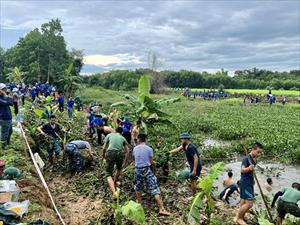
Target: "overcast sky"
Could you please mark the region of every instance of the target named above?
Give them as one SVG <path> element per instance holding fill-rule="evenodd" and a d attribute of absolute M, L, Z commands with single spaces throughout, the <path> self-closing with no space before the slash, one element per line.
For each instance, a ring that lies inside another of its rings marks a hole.
<path fill-rule="evenodd" d="M 99 72 L 117 68 L 138 68 L 147 66 L 147 55 L 150 50 L 156 53 L 161 62 L 161 69 L 177 70 L 182 69 L 215 71 L 221 68 L 231 71 L 255 67 L 276 70 L 300 69 L 300 0 L 286 1 L 175 1 L 58 1 L 5 1 L 1 0 L 1 47 L 8 48 L 13 46 L 17 43 L 18 39 L 35 27 L 37 27 L 53 18 L 57 18 L 61 20 L 68 48 L 84 49 L 86 64 L 82 72 Z"/>

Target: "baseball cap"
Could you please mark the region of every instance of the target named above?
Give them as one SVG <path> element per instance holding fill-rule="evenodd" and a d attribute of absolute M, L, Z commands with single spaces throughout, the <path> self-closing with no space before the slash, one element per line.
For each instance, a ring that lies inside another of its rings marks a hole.
<path fill-rule="evenodd" d="M 180 134 L 180 139 L 191 139 L 191 135 L 187 133 L 184 133 Z"/>

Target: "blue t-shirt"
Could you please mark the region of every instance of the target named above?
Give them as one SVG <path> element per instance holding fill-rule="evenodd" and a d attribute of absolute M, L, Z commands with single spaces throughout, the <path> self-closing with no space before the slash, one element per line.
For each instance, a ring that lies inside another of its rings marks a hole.
<path fill-rule="evenodd" d="M 36 90 L 37 89 L 31 89 L 30 91 L 30 95 L 33 97 L 35 97 L 37 93 Z"/>
<path fill-rule="evenodd" d="M 194 167 L 194 155 L 197 155 L 198 157 L 198 162 L 197 171 L 200 171 L 201 169 L 201 163 L 199 155 L 197 148 L 194 144 L 190 143 L 187 147 L 186 145 L 185 151 L 187 159 L 188 162 L 190 166 L 190 170 L 192 171 Z"/>
<path fill-rule="evenodd" d="M 126 132 L 130 132 L 132 125 L 132 123 L 128 121 L 126 121 L 122 123 L 123 132 L 125 133 Z"/>
<path fill-rule="evenodd" d="M 60 104 L 64 104 L 64 97 L 62 96 L 61 95 L 58 99 L 58 103 Z"/>
<path fill-rule="evenodd" d="M 104 125 L 103 120 L 101 117 L 94 117 L 93 121 L 93 125 L 94 124 L 97 126 L 103 126 Z"/>
<path fill-rule="evenodd" d="M 246 173 L 241 173 L 241 177 L 240 182 L 246 183 L 246 184 L 250 185 L 254 185 L 254 178 L 253 171 L 250 171 Z M 242 165 L 240 166 L 249 167 L 250 165 L 250 161 L 251 163 L 251 164 L 256 165 L 256 161 L 254 160 L 250 154 L 244 158 L 242 162 Z"/>
<path fill-rule="evenodd" d="M 136 146 L 133 150 L 133 154 L 135 161 L 135 167 L 140 168 L 144 167 L 151 166 L 151 162 L 150 160 L 153 156 L 153 149 L 147 145 L 145 144 L 140 145 Z"/>
<path fill-rule="evenodd" d="M 72 100 L 68 100 L 67 105 L 68 108 L 72 109 L 74 104 L 74 101 Z"/>
<path fill-rule="evenodd" d="M 10 111 L 10 106 L 13 105 L 13 101 L 11 97 L 5 96 L 0 96 L 0 120 L 11 120 L 12 118 L 11 109 Z"/>

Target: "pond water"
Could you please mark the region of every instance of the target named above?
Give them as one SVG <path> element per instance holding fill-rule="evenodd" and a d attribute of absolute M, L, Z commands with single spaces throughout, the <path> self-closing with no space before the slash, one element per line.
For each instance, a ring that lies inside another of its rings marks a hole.
<path fill-rule="evenodd" d="M 260 184 L 265 195 L 266 195 L 272 200 L 275 193 L 279 191 L 284 187 L 291 187 L 293 182 L 300 182 L 300 166 L 294 166 L 290 165 L 290 166 L 277 163 L 258 162 L 256 169 L 257 176 Z M 241 161 L 237 161 L 239 162 L 235 162 L 227 164 L 223 172 L 215 183 L 216 190 L 216 194 L 219 194 L 224 189 L 223 184 L 223 180 L 227 177 L 227 173 L 230 169 L 233 173 L 233 178 L 236 183 L 240 178 Z M 273 188 L 271 192 L 266 191 L 266 180 L 270 177 L 273 181 Z M 239 201 L 239 195 L 235 194 L 230 200 L 231 205 L 236 205 Z M 255 188 L 255 194 L 259 194 L 259 189 L 256 183 Z M 257 201 L 262 205 L 262 201 L 261 197 L 257 197 Z"/>

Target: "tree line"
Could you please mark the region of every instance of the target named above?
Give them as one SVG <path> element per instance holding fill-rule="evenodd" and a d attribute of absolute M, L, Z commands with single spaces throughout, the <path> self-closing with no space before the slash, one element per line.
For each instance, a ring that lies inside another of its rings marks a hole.
<path fill-rule="evenodd" d="M 81 50 L 71 49 L 73 50 L 68 50 L 65 40 L 62 34 L 63 31 L 60 20 L 55 19 L 41 25 L 41 27 L 33 29 L 25 36 L 19 39 L 18 43 L 13 47 L 5 50 L 0 47 L 0 82 L 9 82 L 7 75 L 9 74 L 17 68 L 22 74 L 22 80 L 29 83 L 42 82 L 46 82 L 46 81 L 59 87 L 63 87 L 66 83 L 63 79 L 65 77 L 66 70 L 71 69 L 70 73 L 74 76 L 79 76 L 79 74 L 83 65 L 83 54 Z"/>
<path fill-rule="evenodd" d="M 253 69 L 237 71 L 233 76 L 229 76 L 227 71 L 222 70 L 216 73 L 200 72 L 184 70 L 176 71 L 164 71 L 156 72 L 164 79 L 162 79 L 166 86 L 173 88 L 183 88 L 187 87 L 192 88 L 217 88 L 221 87 L 228 89 L 273 89 L 296 90 L 300 90 L 300 70 L 292 70 L 288 72 L 268 71 L 268 70 L 253 68 Z M 141 75 L 151 73 L 151 70 L 147 69 L 137 69 L 135 70 L 114 70 L 101 74 L 97 74 L 83 77 L 84 82 L 90 86 L 97 85 L 110 89 L 123 90 L 133 89 L 137 87 L 138 80 Z"/>

